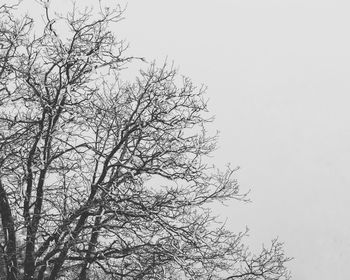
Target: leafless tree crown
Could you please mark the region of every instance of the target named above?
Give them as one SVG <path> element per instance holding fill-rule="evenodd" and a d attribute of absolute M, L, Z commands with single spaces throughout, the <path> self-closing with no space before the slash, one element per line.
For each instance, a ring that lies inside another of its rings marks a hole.
<path fill-rule="evenodd" d="M 242 241 L 246 232 L 235 234 L 225 229 L 212 215 L 209 208 L 209 203 L 231 199 L 244 200 L 232 175 L 234 170 L 229 168 L 222 173 L 206 165 L 204 158 L 215 149 L 216 136 L 208 136 L 205 127 L 213 119 L 204 117 L 207 109 L 203 88 L 195 88 L 189 79 L 178 76 L 174 68 L 152 64 L 131 84 L 120 80 L 120 73 L 133 59 L 124 55 L 124 46 L 109 29 L 110 24 L 121 19 L 121 10 L 102 8 L 92 16 L 89 11 L 75 8 L 65 16 L 58 16 L 51 11 L 47 2 L 42 8 L 44 27 L 38 28 L 30 16 L 16 17 L 12 14 L 20 6 L 3 4 L 0 8 L 0 200 L 1 226 L 0 269 L 8 280 L 55 279 L 238 279 L 272 280 L 288 278 L 282 244 L 276 241 L 256 255 L 251 254 Z M 62 35 L 56 27 L 58 23 L 67 27 L 67 32 Z"/>

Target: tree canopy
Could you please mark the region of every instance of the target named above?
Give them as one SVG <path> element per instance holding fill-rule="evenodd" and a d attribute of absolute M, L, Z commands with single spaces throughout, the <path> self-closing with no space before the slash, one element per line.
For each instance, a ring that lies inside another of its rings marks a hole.
<path fill-rule="evenodd" d="M 208 135 L 206 125 L 213 120 L 208 116 L 205 88 L 195 87 L 189 78 L 178 75 L 176 69 L 167 65 L 158 66 L 154 63 L 148 65 L 147 70 L 140 71 L 136 80 L 132 82 L 123 81 L 120 76 L 124 68 L 138 58 L 126 57 L 124 45 L 110 29 L 110 24 L 121 20 L 122 10 L 101 7 L 93 12 L 75 7 L 65 15 L 54 14 L 47 2 L 42 1 L 42 13 L 45 24 L 40 27 L 29 15 L 17 17 L 13 14 L 21 5 L 0 5 L 0 190 L 1 238 L 0 257 L 8 280 L 53 279 L 219 279 L 266 280 L 289 279 L 289 273 L 285 265 L 289 258 L 285 256 L 281 243 L 276 240 L 254 255 L 244 243 L 246 232 L 231 233 L 214 217 L 210 209 L 211 204 L 231 199 L 246 200 L 233 176 L 235 169 L 220 171 L 208 164 L 208 157 L 216 147 L 217 135 Z M 66 27 L 63 33 L 58 25 Z"/>

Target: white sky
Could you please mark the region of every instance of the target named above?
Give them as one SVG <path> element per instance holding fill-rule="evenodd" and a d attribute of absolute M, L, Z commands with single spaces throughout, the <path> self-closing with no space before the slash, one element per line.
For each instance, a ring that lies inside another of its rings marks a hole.
<path fill-rule="evenodd" d="M 125 15 L 126 19 L 117 25 L 115 32 L 130 42 L 129 53 L 162 63 L 166 57 L 180 67 L 181 73 L 191 77 L 197 84 L 207 84 L 211 111 L 217 117 L 213 127 L 221 132 L 219 149 L 212 160 L 220 165 L 231 162 L 233 166 L 241 166 L 238 177 L 244 190 L 251 189 L 252 204 L 240 204 L 234 201 L 221 211 L 229 217 L 228 226 L 235 230 L 243 230 L 246 224 L 251 230 L 251 243 L 255 246 L 276 236 L 285 242 L 286 251 L 296 259 L 289 264 L 295 280 L 350 279 L 350 272 L 347 267 L 350 257 L 350 186 L 350 113 L 349 109 L 350 97 L 350 36 L 350 2 L 333 0 L 248 0 L 188 1 L 150 0 L 145 1 L 129 1 Z M 82 5 L 94 2 L 79 0 Z M 68 0 L 58 1 L 67 4 Z"/>
<path fill-rule="evenodd" d="M 134 54 L 161 61 L 167 56 L 179 66 L 181 71 L 196 81 L 207 85 L 211 111 L 216 115 L 215 127 L 221 131 L 220 148 L 215 155 L 214 162 L 221 164 L 228 162 L 242 167 L 239 176 L 242 187 L 251 190 L 252 205 L 239 205 L 235 202 L 224 210 L 223 215 L 229 215 L 229 226 L 236 230 L 248 225 L 253 244 L 264 242 L 277 235 L 284 241 L 288 254 L 296 258 L 290 265 L 295 280 L 350 279 L 350 273 L 347 267 L 350 256 L 350 192 L 349 188 L 350 178 L 350 107 L 350 41 L 349 37 L 350 17 L 350 3 L 345 1 L 273 0 L 166 1 L 147 1 L 129 1 L 125 21 L 119 25 L 131 45 L 130 51 Z"/>

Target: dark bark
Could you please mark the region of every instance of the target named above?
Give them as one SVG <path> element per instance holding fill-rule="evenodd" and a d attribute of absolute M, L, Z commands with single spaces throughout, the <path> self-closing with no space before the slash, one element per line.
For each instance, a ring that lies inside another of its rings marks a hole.
<path fill-rule="evenodd" d="M 2 224 L 2 228 L 4 235 L 5 243 L 4 256 L 6 265 L 7 275 L 7 280 L 17 280 L 17 272 L 18 266 L 17 268 L 16 245 L 16 235 L 13 218 L 7 194 L 5 188 L 0 180 L 0 211 Z"/>
<path fill-rule="evenodd" d="M 88 280 L 88 271 L 90 263 L 93 261 L 93 252 L 95 249 L 98 240 L 99 234 L 99 229 L 102 217 L 103 210 L 100 206 L 99 213 L 99 214 L 95 219 L 94 225 L 92 230 L 89 244 L 88 251 L 85 256 L 85 260 L 83 264 L 79 278 L 79 280 Z"/>

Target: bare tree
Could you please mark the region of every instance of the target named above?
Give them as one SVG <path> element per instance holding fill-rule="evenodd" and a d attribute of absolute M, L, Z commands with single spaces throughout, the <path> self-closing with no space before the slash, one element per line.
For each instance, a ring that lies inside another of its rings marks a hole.
<path fill-rule="evenodd" d="M 281 243 L 274 240 L 269 248 L 265 248 L 257 255 L 252 255 L 242 241 L 247 232 L 235 234 L 225 229 L 210 212 L 210 204 L 230 199 L 245 200 L 232 176 L 235 170 L 229 168 L 223 173 L 205 164 L 206 158 L 215 148 L 216 136 L 208 136 L 205 127 L 212 119 L 206 118 L 207 106 L 203 88 L 195 88 L 189 79 L 177 75 L 176 70 L 165 65 L 159 68 L 152 64 L 132 84 L 120 80 L 120 72 L 132 58 L 124 56 L 124 46 L 109 29 L 109 25 L 120 20 L 122 10 L 101 8 L 97 14 L 75 8 L 65 16 L 53 15 L 46 1 L 43 6 L 45 25 L 41 30 L 28 15 L 16 19 L 13 13 L 17 6 L 1 5 L 0 10 L 0 206 L 3 237 L 1 241 L 2 259 L 8 280 L 53 279 L 254 279 L 288 279 L 288 272 L 284 263 L 289 260 L 284 254 Z M 56 29 L 58 22 L 68 30 L 63 34 Z"/>

